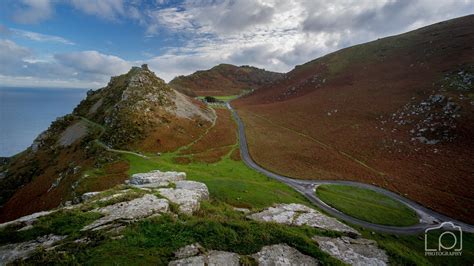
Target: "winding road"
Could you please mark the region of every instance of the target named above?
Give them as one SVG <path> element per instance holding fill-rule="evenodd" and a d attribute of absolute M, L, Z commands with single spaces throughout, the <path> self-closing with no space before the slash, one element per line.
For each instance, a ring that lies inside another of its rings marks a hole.
<path fill-rule="evenodd" d="M 368 184 L 350 181 L 330 180 L 307 180 L 295 179 L 274 173 L 262 167 L 253 161 L 249 153 L 244 126 L 236 111 L 232 107 L 230 103 L 226 103 L 226 107 L 230 110 L 237 123 L 240 142 L 240 149 L 242 160 L 251 168 L 271 178 L 284 183 L 290 186 L 308 199 L 312 203 L 329 214 L 348 223 L 379 232 L 398 234 L 416 234 L 424 232 L 426 229 L 438 226 L 444 222 L 451 222 L 455 225 L 461 227 L 464 232 L 474 232 L 474 226 L 456 220 L 424 207 L 417 203 L 388 190 Z M 357 187 L 369 189 L 375 191 L 399 201 L 405 204 L 416 212 L 420 218 L 420 222 L 415 225 L 405 227 L 389 226 L 375 224 L 358 219 L 341 212 L 323 202 L 316 196 L 315 191 L 318 186 L 324 184 L 340 184 L 349 185 Z"/>

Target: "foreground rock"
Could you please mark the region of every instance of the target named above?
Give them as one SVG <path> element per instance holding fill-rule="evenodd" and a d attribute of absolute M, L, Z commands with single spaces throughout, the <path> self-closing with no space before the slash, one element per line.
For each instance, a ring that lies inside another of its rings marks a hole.
<path fill-rule="evenodd" d="M 301 253 L 297 250 L 285 244 L 279 244 L 275 245 L 263 247 L 261 251 L 253 255 L 250 257 L 254 258 L 259 265 L 317 265 L 319 264 L 316 259 Z"/>
<path fill-rule="evenodd" d="M 375 241 L 366 239 L 353 239 L 348 237 L 334 238 L 316 236 L 313 238 L 319 245 L 321 250 L 322 250 L 350 265 L 358 265 L 362 266 L 369 265 L 387 265 L 388 261 L 388 257 L 384 251 L 378 248 Z"/>
<path fill-rule="evenodd" d="M 354 229 L 340 222 L 334 218 L 325 215 L 313 209 L 301 204 L 279 204 L 272 207 L 268 208 L 260 212 L 249 215 L 248 218 L 259 221 L 269 222 L 273 222 L 282 224 L 299 226 L 306 225 L 312 227 L 341 232 L 359 235 L 359 233 Z"/>
<path fill-rule="evenodd" d="M 190 215 L 194 212 L 198 210 L 200 206 L 200 201 L 208 199 L 209 193 L 206 185 L 205 184 L 193 181 L 180 181 L 175 183 L 176 188 L 164 188 L 158 189 L 159 194 L 168 199 L 172 202 L 179 205 L 179 212 Z"/>
<path fill-rule="evenodd" d="M 11 244 L 0 247 L 0 265 L 5 265 L 13 262 L 19 259 L 26 258 L 32 255 L 37 248 L 49 248 L 58 242 L 66 238 L 66 236 L 47 235 L 47 236 L 40 237 L 35 240 L 29 241 L 27 242 Z"/>
<path fill-rule="evenodd" d="M 148 194 L 143 196 L 143 197 L 126 202 L 122 202 L 118 203 L 95 210 L 100 213 L 106 215 L 91 224 L 83 228 L 82 230 L 96 229 L 102 226 L 117 220 L 128 220 L 132 221 L 138 219 L 147 217 L 153 214 L 167 213 L 169 209 L 169 202 L 165 199 L 161 199 L 154 195 Z"/>
<path fill-rule="evenodd" d="M 206 251 L 199 243 L 195 243 L 178 249 L 175 253 L 176 260 L 170 261 L 169 266 L 182 265 L 212 265 L 216 266 L 219 265 L 234 266 L 241 265 L 240 261 L 242 256 L 236 253 L 231 252 L 212 250 Z M 263 247 L 261 251 L 250 256 L 259 265 L 276 265 L 280 266 L 301 265 L 318 265 L 318 261 L 312 257 L 302 254 L 297 250 L 285 244 L 279 244 L 277 245 L 267 246 Z"/>
<path fill-rule="evenodd" d="M 238 254 L 230 252 L 213 250 L 207 251 L 198 243 L 195 243 L 178 249 L 175 253 L 176 260 L 170 262 L 169 265 L 175 266 L 176 265 L 216 265 L 214 266 L 220 265 L 237 266 L 239 265 L 240 257 Z"/>

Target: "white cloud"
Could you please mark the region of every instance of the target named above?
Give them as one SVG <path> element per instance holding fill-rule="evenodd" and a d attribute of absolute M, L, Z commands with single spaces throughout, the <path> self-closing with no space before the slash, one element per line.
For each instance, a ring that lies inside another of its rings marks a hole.
<path fill-rule="evenodd" d="M 124 0 L 71 0 L 72 5 L 79 10 L 80 10 L 87 14 L 92 15 L 111 20 L 114 20 L 121 16 L 125 15 Z"/>
<path fill-rule="evenodd" d="M 32 52 L 27 48 L 21 46 L 10 40 L 0 40 L 0 73 L 0 83 L 4 86 L 23 86 L 66 87 L 97 88 L 106 84 L 110 77 L 124 73 L 128 71 L 132 64 L 116 56 L 103 54 L 96 51 L 86 51 L 56 54 L 44 60 L 38 60 Z"/>
<path fill-rule="evenodd" d="M 103 54 L 96 51 L 83 51 L 81 52 L 74 52 L 70 53 L 56 54 L 54 57 L 59 63 L 65 66 L 70 67 L 77 71 L 81 73 L 90 74 L 96 74 L 106 76 L 116 75 L 128 71 L 131 66 L 130 63 L 116 56 L 108 55 Z"/>
<path fill-rule="evenodd" d="M 19 36 L 25 38 L 35 41 L 42 42 L 53 42 L 60 43 L 68 45 L 75 45 L 75 43 L 62 37 L 58 36 L 43 34 L 35 32 L 28 31 L 17 29 L 11 29 L 10 31 Z"/>
<path fill-rule="evenodd" d="M 13 16 L 14 20 L 19 23 L 28 24 L 37 23 L 45 20 L 51 17 L 53 13 L 53 8 L 52 4 L 50 0 L 20 0 L 21 8 L 17 9 Z"/>
<path fill-rule="evenodd" d="M 141 25 L 145 36 L 153 38 L 164 38 L 177 41 L 176 47 L 165 48 L 163 54 L 150 58 L 150 53 L 145 55 L 150 66 L 158 75 L 168 81 L 177 75 L 191 73 L 199 69 L 206 69 L 220 63 L 246 64 L 282 72 L 288 71 L 297 64 L 301 64 L 338 49 L 389 35 L 400 33 L 443 20 L 474 13 L 474 0 L 446 0 L 442 1 L 422 0 L 338 0 L 331 1 L 315 0 L 186 0 L 173 6 L 165 5 L 171 1 L 161 0 L 150 1 L 136 0 L 131 1 L 117 0 L 69 0 L 76 9 L 87 14 L 114 21 L 123 20 Z M 23 59 L 16 61 L 28 75 L 34 75 L 33 70 L 41 66 L 49 70 L 51 74 L 40 72 L 51 77 L 61 72 L 68 78 L 84 81 L 89 78 L 95 82 L 105 82 L 109 77 L 126 71 L 133 64 L 137 65 L 142 62 L 131 62 L 116 56 L 103 54 L 96 51 L 82 51 L 78 52 L 56 55 L 48 62 L 35 62 L 31 55 L 23 54 Z M 51 5 L 49 1 L 25 1 L 26 13 L 35 8 L 41 11 L 39 17 L 29 21 L 39 21 L 52 15 Z M 37 34 L 35 38 L 52 41 L 60 39 L 39 38 Z M 143 50 L 137 50 L 138 55 Z"/>

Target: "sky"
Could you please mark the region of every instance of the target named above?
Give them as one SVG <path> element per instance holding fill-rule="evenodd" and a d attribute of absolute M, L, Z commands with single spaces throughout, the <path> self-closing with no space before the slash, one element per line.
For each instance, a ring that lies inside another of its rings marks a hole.
<path fill-rule="evenodd" d="M 178 75 L 185 75 L 223 63 L 239 65 L 250 65 L 278 72 L 287 72 L 298 65 L 345 47 L 404 32 L 441 21 L 474 13 L 474 0 L 272 0 L 52 0 L 0 0 L 0 86 L 29 87 L 96 88 L 106 85 L 110 77 L 124 73 L 132 66 L 146 63 L 160 77 L 168 81 Z"/>

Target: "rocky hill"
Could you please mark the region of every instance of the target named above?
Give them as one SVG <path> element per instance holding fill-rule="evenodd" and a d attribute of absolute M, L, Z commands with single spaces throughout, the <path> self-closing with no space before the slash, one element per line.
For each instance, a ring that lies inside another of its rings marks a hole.
<path fill-rule="evenodd" d="M 153 153 L 171 151 L 191 142 L 204 132 L 214 122 L 215 113 L 201 103 L 174 90 L 144 65 L 140 67 L 133 67 L 128 73 L 112 78 L 106 87 L 93 91 L 89 91 L 86 98 L 74 109 L 73 113 L 57 119 L 48 129 L 37 137 L 30 148 L 1 165 L 2 178 L 0 180 L 2 207 L 0 213 L 0 220 L 4 221 L 37 211 L 53 208 L 87 191 L 107 188 L 120 183 L 127 178 L 128 163 L 121 158 L 121 154 L 136 151 Z M 93 172 L 89 169 L 101 169 Z"/>
<path fill-rule="evenodd" d="M 474 138 L 474 15 L 436 24 L 403 34 L 343 49 L 297 67 L 286 75 L 283 80 L 262 88 L 234 103 L 246 125 L 252 157 L 261 165 L 285 175 L 302 178 L 355 180 L 379 185 L 418 201 L 424 205 L 465 221 L 474 222 L 474 218 L 470 212 L 474 207 L 472 170 Z"/>
<path fill-rule="evenodd" d="M 258 88 L 262 86 L 273 82 L 283 77 L 281 73 L 272 72 L 249 66 L 240 66 L 240 67 L 228 64 L 221 64 L 208 70 L 198 71 L 188 76 L 178 76 L 169 83 L 172 87 L 179 91 L 192 97 L 199 96 L 216 96 L 237 95 L 246 91 L 250 91 Z"/>

